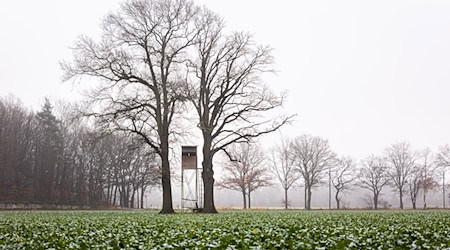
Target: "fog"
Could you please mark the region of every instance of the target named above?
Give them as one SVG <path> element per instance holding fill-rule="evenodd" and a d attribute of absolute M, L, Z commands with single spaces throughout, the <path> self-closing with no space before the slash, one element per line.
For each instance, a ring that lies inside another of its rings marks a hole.
<path fill-rule="evenodd" d="M 328 139 L 332 150 L 339 155 L 351 155 L 359 161 L 370 154 L 383 154 L 385 148 L 394 143 L 406 141 L 415 149 L 431 148 L 434 153 L 439 147 L 450 143 L 449 127 L 450 87 L 450 34 L 448 30 L 450 23 L 450 3 L 446 1 L 380 1 L 372 2 L 350 1 L 222 1 L 198 0 L 194 2 L 206 6 L 223 17 L 227 25 L 227 30 L 241 30 L 254 34 L 257 43 L 268 44 L 273 50 L 276 73 L 263 75 L 264 82 L 277 93 L 287 91 L 288 99 L 281 113 L 297 114 L 294 123 L 258 140 L 266 152 L 270 152 L 272 146 L 279 142 L 281 136 L 292 138 L 304 134 L 310 134 Z M 2 32 L 0 42 L 0 98 L 11 94 L 20 98 L 26 106 L 38 112 L 47 96 L 55 102 L 62 99 L 71 102 L 77 102 L 83 99 L 80 92 L 97 83 L 91 79 L 74 84 L 61 81 L 62 71 L 59 63 L 72 57 L 71 49 L 77 37 L 83 34 L 99 39 L 101 19 L 108 13 L 118 8 L 120 1 L 65 1 L 47 0 L 38 2 L 30 1 L 3 1 L 0 5 L 0 28 Z M 252 207 L 281 207 L 282 190 L 274 179 L 273 186 L 255 191 L 252 197 Z M 238 191 L 216 190 L 215 196 L 218 208 L 241 207 L 242 197 Z M 343 193 L 345 206 L 364 208 L 368 192 L 359 188 Z M 181 140 L 172 146 L 175 150 L 182 145 L 202 145 L 195 122 L 185 124 L 192 136 Z M 328 208 L 328 193 L 326 185 L 313 190 L 312 207 L 317 208 Z M 303 187 L 296 186 L 289 193 L 292 207 L 304 207 Z M 428 194 L 429 207 L 442 207 L 441 187 Z M 398 207 L 398 198 L 393 190 L 384 189 L 382 198 L 394 208 Z M 155 191 L 147 199 L 147 206 L 160 206 L 161 196 L 160 191 Z M 180 206 L 180 183 L 173 183 L 174 206 Z M 179 160 L 175 156 L 172 160 L 174 173 L 180 175 Z M 221 179 L 221 160 L 216 163 L 216 181 Z M 406 208 L 412 206 L 406 194 L 404 200 Z M 421 208 L 422 200 L 419 196 L 417 205 Z M 335 202 L 333 192 L 332 199 L 333 207 Z M 450 179 L 448 172 L 445 179 Z"/>
<path fill-rule="evenodd" d="M 252 193 L 252 208 L 259 209 L 283 209 L 284 191 L 274 179 L 274 186 L 262 188 Z M 365 209 L 370 208 L 372 203 L 367 202 L 372 199 L 372 194 L 368 191 L 356 186 L 353 190 L 345 191 L 342 196 L 342 207 L 350 209 L 356 208 Z M 235 191 L 220 189 L 215 189 L 215 198 L 216 206 L 220 209 L 242 209 L 243 204 L 242 199 L 242 193 Z M 328 186 L 323 185 L 313 189 L 312 200 L 311 204 L 313 209 L 328 209 L 329 205 L 329 199 Z M 289 196 L 290 208 L 295 209 L 304 209 L 304 187 L 300 185 L 296 185 L 288 191 Z M 399 200 L 398 195 L 393 187 L 387 187 L 382 191 L 381 200 L 386 201 L 387 209 L 399 209 Z M 443 208 L 442 190 L 441 186 L 427 193 L 427 208 Z M 152 192 L 146 194 L 145 206 L 149 208 L 159 208 L 161 203 L 161 190 L 152 190 Z M 173 186 L 173 195 L 174 207 L 181 208 L 181 184 L 176 182 Z M 423 208 L 423 192 L 420 190 L 417 202 L 418 209 Z M 404 200 L 405 209 L 412 209 L 412 205 L 409 196 L 405 195 Z M 335 192 L 332 188 L 331 199 L 331 205 L 332 209 L 336 209 Z M 450 207 L 450 199 L 446 197 L 446 207 Z M 384 208 L 382 203 L 379 208 Z M 447 173 L 446 178 L 450 177 Z"/>

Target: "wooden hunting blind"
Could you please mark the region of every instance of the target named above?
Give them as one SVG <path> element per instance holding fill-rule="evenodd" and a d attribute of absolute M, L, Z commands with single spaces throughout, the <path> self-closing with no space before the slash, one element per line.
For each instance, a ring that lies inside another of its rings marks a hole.
<path fill-rule="evenodd" d="M 197 150 L 196 146 L 183 146 L 182 149 L 182 168 L 185 169 L 196 169 L 197 167 Z"/>
<path fill-rule="evenodd" d="M 181 179 L 181 205 L 182 209 L 191 209 L 195 212 L 201 210 L 203 206 L 202 195 L 202 187 L 201 178 L 199 178 L 199 174 L 201 174 L 201 168 L 198 168 L 197 155 L 197 146 L 182 146 L 181 158 L 181 168 L 182 172 Z"/>

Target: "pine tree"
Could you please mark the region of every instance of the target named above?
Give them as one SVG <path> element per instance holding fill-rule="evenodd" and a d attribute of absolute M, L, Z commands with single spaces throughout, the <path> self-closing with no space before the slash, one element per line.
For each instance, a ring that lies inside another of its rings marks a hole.
<path fill-rule="evenodd" d="M 37 127 L 35 159 L 36 160 L 35 169 L 35 198 L 39 201 L 46 202 L 53 201 L 57 198 L 56 195 L 57 184 L 61 174 L 59 171 L 58 166 L 61 161 L 63 149 L 62 140 L 60 129 L 60 122 L 53 113 L 53 107 L 47 97 L 41 111 L 36 113 Z"/>

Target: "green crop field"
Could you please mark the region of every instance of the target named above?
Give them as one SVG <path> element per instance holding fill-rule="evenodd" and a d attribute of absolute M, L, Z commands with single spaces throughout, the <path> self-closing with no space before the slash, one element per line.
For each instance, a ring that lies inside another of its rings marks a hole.
<path fill-rule="evenodd" d="M 215 215 L 184 214 L 162 215 L 152 212 L 104 211 L 51 211 L 27 212 L 8 211 L 0 213 L 0 249 L 164 249 L 210 249 L 214 248 L 225 249 L 450 249 L 450 211 L 383 211 L 379 212 L 361 211 L 337 212 L 319 211 L 287 211 L 225 212 Z"/>

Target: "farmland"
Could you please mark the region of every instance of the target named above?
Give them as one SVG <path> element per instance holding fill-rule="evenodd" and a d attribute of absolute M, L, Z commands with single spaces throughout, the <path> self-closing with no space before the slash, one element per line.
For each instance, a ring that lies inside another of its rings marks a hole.
<path fill-rule="evenodd" d="M 450 211 L 382 211 L 378 212 L 364 211 L 335 212 L 323 211 L 291 211 L 287 212 L 279 211 L 226 212 L 215 215 L 181 214 L 162 216 L 154 212 L 106 211 L 0 211 L 0 249 L 122 249 L 186 249 L 206 249 L 210 248 L 231 249 L 410 249 L 418 248 L 425 249 L 450 249 Z"/>

